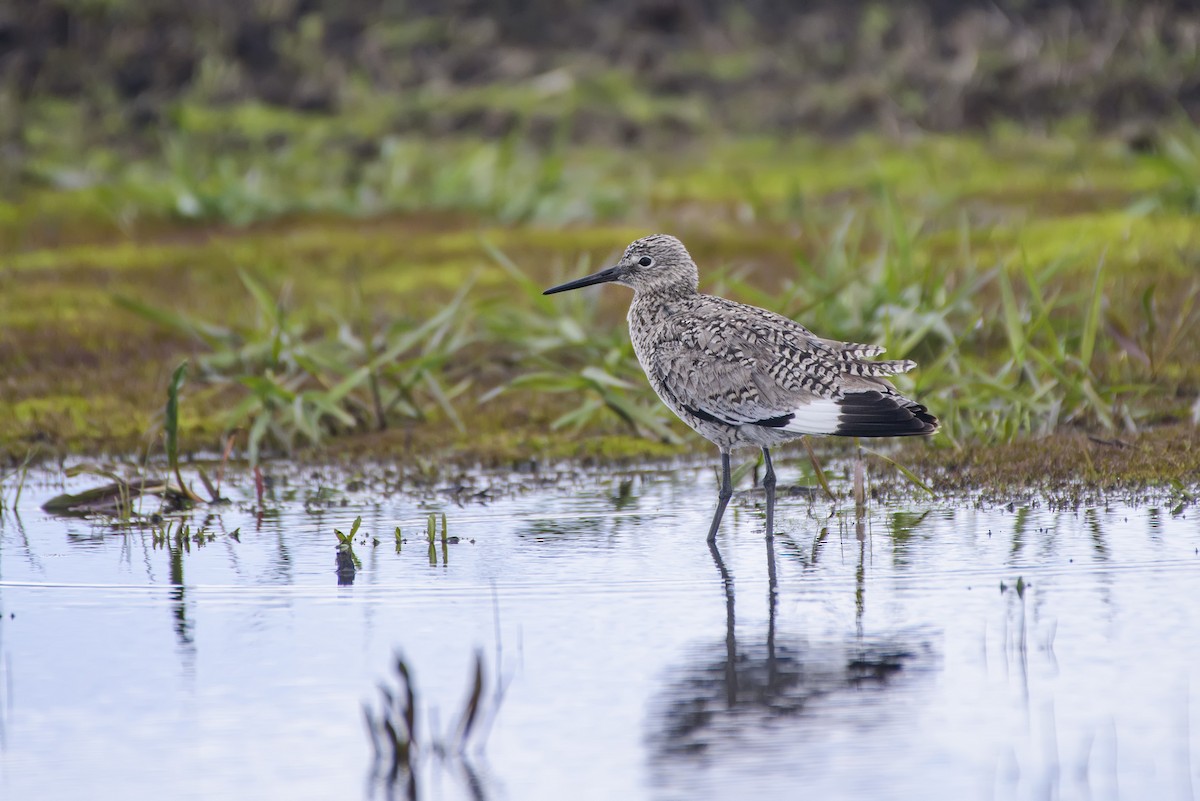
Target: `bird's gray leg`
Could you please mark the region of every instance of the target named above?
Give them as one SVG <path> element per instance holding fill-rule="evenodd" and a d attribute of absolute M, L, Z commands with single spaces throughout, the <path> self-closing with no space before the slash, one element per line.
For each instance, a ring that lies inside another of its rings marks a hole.
<path fill-rule="evenodd" d="M 767 537 L 773 537 L 773 520 L 775 501 L 776 477 L 768 448 L 763 446 L 762 451 L 764 456 L 766 472 L 762 481 L 762 485 L 766 492 L 767 503 L 766 532 Z"/>
<path fill-rule="evenodd" d="M 725 510 L 733 493 L 731 474 L 730 455 L 728 451 L 721 451 L 722 465 L 722 482 L 719 494 L 719 502 L 715 512 L 707 539 L 708 543 L 713 543 Z"/>

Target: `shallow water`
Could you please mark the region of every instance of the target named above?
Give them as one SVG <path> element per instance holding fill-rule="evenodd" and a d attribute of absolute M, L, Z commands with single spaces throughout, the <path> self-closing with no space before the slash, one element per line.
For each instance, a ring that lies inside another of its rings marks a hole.
<path fill-rule="evenodd" d="M 852 515 L 803 496 L 780 499 L 776 536 L 768 548 L 754 496 L 736 497 L 713 552 L 704 543 L 716 488 L 707 468 L 614 476 L 564 474 L 533 490 L 495 476 L 491 493 L 386 493 L 335 474 L 280 481 L 261 521 L 254 514 L 250 484 L 227 490 L 236 503 L 215 509 L 206 526 L 216 538 L 185 550 L 155 544 L 149 530 L 123 534 L 97 521 L 51 518 L 39 506 L 53 494 L 97 483 L 33 475 L 17 515 L 0 516 L 0 797 L 7 799 L 404 797 L 407 787 L 376 777 L 361 704 L 378 705 L 378 684 L 396 685 L 392 654 L 401 651 L 414 678 L 422 741 L 446 740 L 466 696 L 476 648 L 486 667 L 485 718 L 464 759 L 419 756 L 414 776 L 420 798 L 599 799 L 789 798 L 1192 798 L 1200 782 L 1200 605 L 1200 522 L 1194 509 L 1120 506 L 1059 510 L 929 502 L 871 508 L 860 529 Z M 380 542 L 355 545 L 362 567 L 351 576 L 337 572 L 334 529 L 348 530 L 356 515 Z M 454 542 L 429 552 L 423 530 L 429 510 L 446 511 Z M 399 524 L 409 539 L 397 553 L 392 532 Z"/>

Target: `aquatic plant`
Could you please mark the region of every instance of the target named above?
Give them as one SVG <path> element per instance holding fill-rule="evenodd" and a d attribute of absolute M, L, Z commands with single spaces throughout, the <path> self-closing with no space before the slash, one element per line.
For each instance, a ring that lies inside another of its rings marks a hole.
<path fill-rule="evenodd" d="M 169 548 L 174 552 L 190 552 L 193 543 L 199 547 L 215 540 L 218 534 L 201 526 L 193 530 L 192 526 L 183 521 L 179 521 L 173 524 L 169 521 L 151 529 L 151 542 L 153 548 Z M 238 530 L 230 534 L 233 539 L 238 540 Z"/>
<path fill-rule="evenodd" d="M 99 515 L 113 518 L 122 525 L 130 526 L 141 511 L 134 504 L 146 498 L 158 499 L 157 513 L 180 511 L 190 505 L 191 499 L 178 488 L 158 479 L 147 478 L 134 467 L 132 476 L 119 474 L 117 466 L 106 466 L 93 463 L 84 463 L 71 466 L 64 471 L 66 476 L 92 475 L 107 479 L 109 483 L 75 493 L 62 493 L 43 503 L 42 509 L 48 513 L 62 515 Z"/>
<path fill-rule="evenodd" d="M 391 786 L 403 779 L 410 798 L 417 798 L 416 762 L 424 756 L 435 758 L 441 763 L 462 769 L 470 782 L 473 774 L 467 752 L 469 745 L 481 750 L 484 744 L 485 729 L 480 724 L 484 717 L 494 718 L 503 696 L 501 686 L 493 696 L 485 696 L 485 672 L 482 652 L 476 651 L 467 696 L 454 724 L 445 732 L 435 731 L 431 725 L 424 729 L 418 727 L 418 697 L 413 678 L 413 673 L 403 656 L 395 656 L 396 687 L 380 684 L 380 703 L 377 710 L 364 702 L 362 709 L 373 752 L 373 775 Z"/>
<path fill-rule="evenodd" d="M 16 510 L 20 500 L 28 474 L 29 469 L 35 452 L 31 449 L 27 452 L 23 461 L 11 474 L 0 469 L 0 513 L 10 510 Z M 8 497 L 6 482 L 11 476 L 15 476 L 15 487 L 11 501 Z"/>
<path fill-rule="evenodd" d="M 351 526 L 349 533 L 347 534 L 338 529 L 334 529 L 334 533 L 337 538 L 339 551 L 353 551 L 354 539 L 362 523 L 362 517 L 357 515 Z"/>
<path fill-rule="evenodd" d="M 85 463 L 73 465 L 65 471 L 67 476 L 94 475 L 107 479 L 111 483 L 76 493 L 64 493 L 50 499 L 41 507 L 48 513 L 66 515 L 104 515 L 116 518 L 122 525 L 129 526 L 141 510 L 134 511 L 134 503 L 148 497 L 159 498 L 159 506 L 153 514 L 180 511 L 205 501 L 188 487 L 180 471 L 178 439 L 180 393 L 188 364 L 185 359 L 174 370 L 168 385 L 162 423 L 169 476 L 164 479 L 150 478 L 148 445 L 145 460 L 139 465 L 130 466 L 121 473 L 119 467 Z M 227 445 L 218 474 L 218 484 L 214 485 L 202 468 L 197 465 L 197 472 L 208 491 L 212 503 L 220 503 L 219 482 L 230 450 Z M 174 476 L 176 483 L 170 483 L 170 475 Z M 0 510 L 4 498 L 0 492 Z"/>
<path fill-rule="evenodd" d="M 353 522 L 348 535 L 337 529 L 333 531 L 337 539 L 336 554 L 336 565 L 340 584 L 349 584 L 353 582 L 356 571 L 362 568 L 362 564 L 354 549 L 354 539 L 361 527 L 362 517 L 358 515 Z"/>
<path fill-rule="evenodd" d="M 164 412 L 164 430 L 166 455 L 169 468 L 176 478 L 178 490 L 191 502 L 202 501 L 187 485 L 180 473 L 178 439 L 179 395 L 186 373 L 188 363 L 185 359 L 177 367 L 173 373 L 167 388 L 167 400 Z M 218 500 L 218 493 L 201 470 L 201 475 L 212 496 L 213 501 Z"/>

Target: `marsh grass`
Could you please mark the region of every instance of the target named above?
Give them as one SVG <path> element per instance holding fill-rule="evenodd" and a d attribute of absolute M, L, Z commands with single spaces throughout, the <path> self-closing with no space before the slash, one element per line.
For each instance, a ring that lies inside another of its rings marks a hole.
<path fill-rule="evenodd" d="M 75 390 L 71 364 L 114 361 L 110 351 L 131 363 L 167 330 L 197 349 L 188 368 L 190 399 L 181 399 L 181 446 L 232 447 L 257 464 L 263 452 L 327 446 L 334 437 L 350 438 L 354 450 L 405 448 L 413 465 L 429 465 L 454 448 L 468 459 L 509 459 L 513 453 L 540 447 L 556 455 L 676 454 L 693 440 L 650 393 L 609 293 L 602 289 L 542 298 L 553 280 L 585 273 L 648 227 L 680 233 L 701 263 L 704 288 L 788 314 L 825 338 L 884 343 L 892 358 L 913 358 L 920 366 L 898 382 L 944 421 L 934 446 L 967 449 L 1075 430 L 1136 432 L 1196 415 L 1200 280 L 1191 192 L 1195 184 L 1195 132 L 1182 126 L 1157 138 L 1158 150 L 1135 154 L 1122 144 L 1073 136 L 1048 139 L 998 132 L 987 137 L 922 137 L 897 144 L 866 136 L 842 142 L 727 140 L 666 153 L 571 146 L 551 136 L 551 146 L 538 151 L 514 136 L 486 142 L 447 138 L 436 143 L 386 137 L 384 129 L 352 130 L 359 123 L 241 108 L 225 113 L 180 112 L 169 182 L 161 162 L 136 168 L 148 201 L 131 185 L 62 175 L 20 202 L 0 207 L 0 226 L 21 248 L 71 240 L 73 225 L 63 208 L 96 215 L 93 200 L 134 222 L 160 213 L 204 221 L 264 221 L 274 215 L 307 215 L 242 233 L 187 226 L 164 229 L 183 241 L 15 250 L 0 307 L 24 321 L 12 327 L 17 370 L 50 329 L 74 342 L 119 323 L 104 344 L 25 374 L 17 385 L 28 397 L 0 398 L 0 433 L 6 443 L 44 434 L 61 437 L 66 448 L 89 440 L 90 412 L 98 400 L 62 399 Z M 120 304 L 138 318 L 96 312 L 88 294 L 62 291 L 58 275 L 82 276 L 96 296 L 116 286 Z M 119 396 L 90 374 L 107 403 L 130 420 L 150 379 L 122 373 L 138 385 Z M 172 296 L 166 266 L 194 270 L 188 305 Z M 100 177 L 127 170 L 132 182 L 138 159 L 98 158 L 86 168 Z M 232 253 L 241 273 L 239 299 L 210 263 Z M 346 219 L 396 208 L 452 214 L 374 219 L 370 224 Z M 560 222 L 608 218 L 624 225 L 559 227 Z M 64 310 L 49 324 L 31 307 Z M 329 309 L 331 291 L 351 299 Z M 30 225 L 51 210 L 54 224 Z M 201 232 L 218 243 L 192 244 Z"/>
<path fill-rule="evenodd" d="M 1137 213 L 1148 213 L 1165 208 L 1180 209 L 1189 213 L 1200 213 L 1200 132 L 1189 126 L 1182 126 L 1163 137 L 1157 144 L 1156 152 L 1150 157 L 1165 179 L 1162 189 L 1140 200 L 1131 210 Z"/>
<path fill-rule="evenodd" d="M 166 405 L 164 411 L 164 428 L 165 450 L 169 470 L 175 476 L 177 489 L 184 498 L 191 503 L 202 502 L 201 498 L 192 491 L 184 480 L 180 471 L 178 440 L 179 416 L 179 396 L 186 374 L 188 363 L 185 359 L 175 369 L 168 385 Z M 213 503 L 219 499 L 219 493 L 201 469 L 200 475 L 209 492 Z"/>
<path fill-rule="evenodd" d="M 1125 432 L 1189 415 L 1196 372 L 1188 367 L 1200 329 L 1200 277 L 1132 278 L 1108 256 L 1068 256 L 1037 264 L 1024 252 L 978 254 L 966 223 L 951 233 L 932 218 L 905 213 L 892 193 L 880 188 L 867 206 L 804 213 L 800 246 L 790 252 L 791 269 L 775 272 L 775 287 L 739 270 L 715 273 L 715 292 L 786 313 L 823 337 L 884 344 L 890 358 L 913 358 L 920 367 L 896 382 L 932 409 L 944 425 L 933 443 L 957 448 L 1008 442 L 1072 428 Z M 298 444 L 321 445 L 330 437 L 435 421 L 471 434 L 479 414 L 462 414 L 463 403 L 487 410 L 501 397 L 554 398 L 550 429 L 583 432 L 616 424 L 633 434 L 677 445 L 680 427 L 650 392 L 624 328 L 601 304 L 602 291 L 543 297 L 543 285 L 491 242 L 482 242 L 487 258 L 504 276 L 501 293 L 468 283 L 423 319 L 414 314 L 386 323 L 357 290 L 350 313 L 292 308 L 287 287 L 274 294 L 244 271 L 240 277 L 256 313 L 234 327 L 224 327 L 125 297 L 119 303 L 147 319 L 198 340 L 209 349 L 196 359 L 200 380 L 243 393 L 226 418 L 227 429 L 247 431 L 247 456 L 256 463 L 264 441 L 291 451 Z M 871 454 L 926 490 L 927 484 L 893 458 L 874 450 Z M 571 275 L 590 273 L 593 264 L 585 254 L 568 270 Z"/>
<path fill-rule="evenodd" d="M 365 128 L 351 120 L 315 117 L 249 103 L 223 111 L 185 106 L 178 110 L 155 151 L 138 155 L 67 139 L 28 165 L 29 184 L 70 194 L 71 204 L 81 212 L 100 217 L 128 233 L 148 223 L 170 221 L 221 223 L 240 227 L 291 216 L 320 214 L 362 218 L 391 212 L 440 211 L 480 215 L 507 223 L 530 222 L 555 225 L 609 219 L 627 211 L 645 191 L 645 176 L 622 168 L 620 158 L 597 149 L 582 153 L 560 136 L 541 146 L 533 146 L 521 125 L 501 139 L 403 137 L 371 124 Z"/>
<path fill-rule="evenodd" d="M 469 285 L 425 320 L 402 319 L 375 327 L 361 309 L 349 316 L 326 310 L 323 315 L 291 308 L 286 287 L 274 295 L 245 271 L 239 276 L 256 309 L 253 319 L 235 327 L 223 327 L 125 297 L 116 297 L 117 304 L 155 323 L 199 340 L 209 350 L 196 359 L 203 379 L 210 384 L 238 388 L 242 396 L 225 417 L 227 430 L 247 430 L 247 458 L 257 465 L 264 441 L 291 452 L 301 441 L 316 446 L 329 436 L 350 431 L 384 430 L 398 419 L 423 421 L 434 407 L 460 430 L 463 424 L 452 402 L 470 386 L 470 378 L 450 379 L 447 369 L 456 353 L 471 340 L 464 310 Z"/>
<path fill-rule="evenodd" d="M 981 266 L 965 235 L 953 256 L 921 243 L 927 229 L 922 219 L 901 217 L 893 200 L 885 193 L 870 213 L 847 212 L 835 226 L 808 231 L 820 242 L 815 258 L 797 252 L 794 277 L 787 277 L 777 295 L 756 287 L 739 274 L 725 277 L 721 283 L 734 295 L 760 305 L 780 309 L 825 337 L 885 344 L 889 358 L 915 358 L 919 369 L 896 380 L 899 386 L 920 398 L 942 420 L 942 439 L 951 444 L 1009 442 L 1021 436 L 1044 436 L 1066 425 L 1135 431 L 1160 410 L 1142 402 L 1152 397 L 1160 401 L 1175 394 L 1179 384 L 1163 374 L 1163 363 L 1178 360 L 1181 347 L 1200 332 L 1200 276 L 1188 281 L 1167 315 L 1159 307 L 1159 289 L 1155 282 L 1143 289 L 1139 306 L 1116 294 L 1119 287 L 1103 254 L 1088 272 L 1077 260 L 1063 258 L 1037 267 L 1020 254 Z"/>

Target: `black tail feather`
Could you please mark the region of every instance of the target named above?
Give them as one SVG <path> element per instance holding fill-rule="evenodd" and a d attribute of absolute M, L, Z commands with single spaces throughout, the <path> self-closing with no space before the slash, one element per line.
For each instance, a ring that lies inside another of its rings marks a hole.
<path fill-rule="evenodd" d="M 840 412 L 836 435 L 843 436 L 872 437 L 910 436 L 931 434 L 938 429 L 938 421 L 924 406 L 897 395 L 886 394 L 874 390 L 870 391 L 847 393 L 839 404 Z"/>

